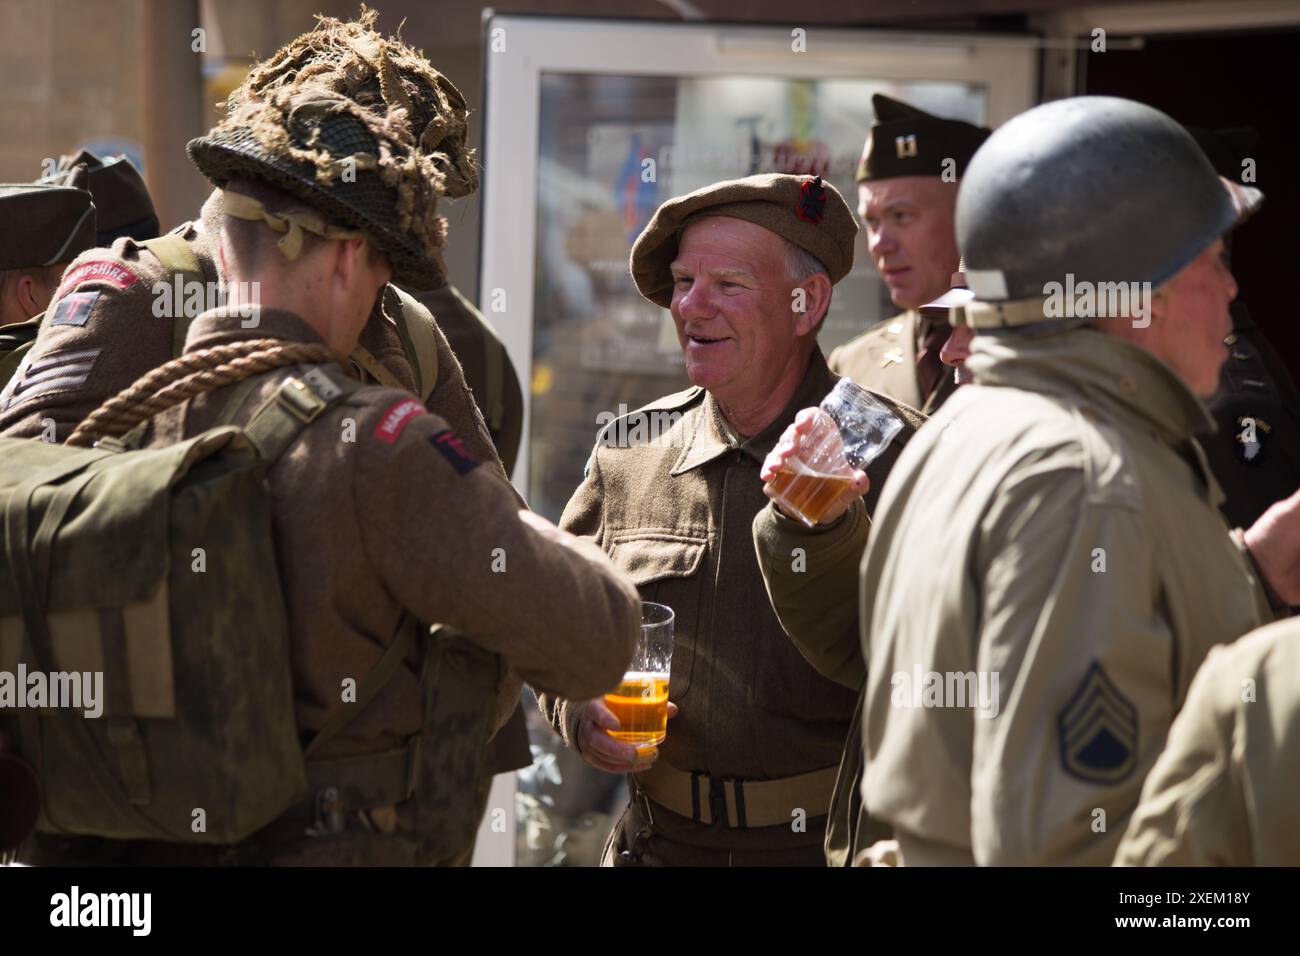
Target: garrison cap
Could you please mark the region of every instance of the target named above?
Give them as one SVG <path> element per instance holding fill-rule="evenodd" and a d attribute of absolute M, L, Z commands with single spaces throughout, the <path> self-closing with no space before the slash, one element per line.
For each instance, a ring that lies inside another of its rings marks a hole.
<path fill-rule="evenodd" d="M 82 252 L 96 246 L 96 223 L 95 208 L 90 193 L 81 189 L 45 184 L 0 184 L 0 249 L 0 271 L 21 268 L 40 267 L 69 262 Z"/>
<path fill-rule="evenodd" d="M 676 256 L 681 227 L 690 216 L 704 214 L 738 218 L 766 228 L 816 257 L 826 268 L 833 285 L 845 276 L 852 268 L 857 221 L 837 188 L 818 177 L 771 173 L 716 183 L 662 203 L 630 251 L 630 270 L 639 292 L 647 299 L 665 308 L 671 304 L 673 283 L 669 267 Z"/>
<path fill-rule="evenodd" d="M 962 121 L 942 118 L 881 94 L 874 94 L 872 100 L 876 121 L 869 133 L 856 174 L 856 182 L 907 176 L 942 176 L 946 159 L 955 160 L 957 178 L 963 175 L 973 154 L 991 134 L 992 130 Z"/>
<path fill-rule="evenodd" d="M 141 241 L 157 237 L 160 230 L 155 208 L 143 179 L 136 167 L 123 155 L 102 159 L 85 149 L 75 155 L 62 157 L 56 172 L 39 182 L 68 186 L 79 185 L 91 193 L 96 208 L 97 228 L 96 246 L 109 246 L 117 238 L 125 236 Z M 86 169 L 85 183 L 75 177 L 78 166 Z"/>

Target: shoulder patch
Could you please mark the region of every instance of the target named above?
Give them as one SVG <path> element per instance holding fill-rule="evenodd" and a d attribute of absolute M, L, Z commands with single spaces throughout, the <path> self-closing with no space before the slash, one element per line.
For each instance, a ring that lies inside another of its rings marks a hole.
<path fill-rule="evenodd" d="M 1234 439 L 1234 447 L 1239 461 L 1246 465 L 1257 466 L 1265 459 L 1265 437 L 1272 434 L 1272 426 L 1262 416 L 1254 415 L 1236 416 L 1237 429 Z"/>
<path fill-rule="evenodd" d="M 394 444 L 406 426 L 414 418 L 427 413 L 423 404 L 415 397 L 401 399 L 393 403 L 385 410 L 373 432 L 375 437 L 389 444 Z"/>
<path fill-rule="evenodd" d="M 85 326 L 94 305 L 101 294 L 98 290 L 73 293 L 62 298 L 58 303 L 49 320 L 51 325 L 58 325 Z"/>
<path fill-rule="evenodd" d="M 430 442 L 443 456 L 459 474 L 464 475 L 480 465 L 478 461 L 464 446 L 461 437 L 453 430 L 449 428 L 440 431 L 429 437 Z"/>
<path fill-rule="evenodd" d="M 121 290 L 129 288 L 140 280 L 136 273 L 120 263 L 109 260 L 93 260 L 73 267 L 66 273 L 55 294 L 55 298 L 78 285 L 88 282 L 102 282 Z"/>
<path fill-rule="evenodd" d="M 1136 707 L 1116 686 L 1098 662 L 1093 661 L 1069 701 L 1058 716 L 1058 732 L 1062 766 L 1067 773 L 1088 783 L 1107 785 L 1119 782 L 1131 775 L 1135 767 L 1138 736 L 1138 712 Z"/>

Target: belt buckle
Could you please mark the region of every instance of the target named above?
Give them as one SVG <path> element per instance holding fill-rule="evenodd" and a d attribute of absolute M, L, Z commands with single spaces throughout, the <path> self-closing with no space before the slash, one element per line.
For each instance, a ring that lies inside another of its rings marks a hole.
<path fill-rule="evenodd" d="M 711 776 L 708 777 L 709 791 L 708 795 L 710 812 L 713 822 L 724 821 L 730 827 L 730 820 L 727 810 L 724 782 L 717 780 Z"/>

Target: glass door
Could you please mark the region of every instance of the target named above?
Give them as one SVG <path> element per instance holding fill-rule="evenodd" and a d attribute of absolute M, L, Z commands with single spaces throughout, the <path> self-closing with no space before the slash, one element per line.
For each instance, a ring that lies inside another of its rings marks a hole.
<path fill-rule="evenodd" d="M 871 95 L 882 92 L 944 116 L 994 125 L 1033 105 L 1037 57 L 1031 38 L 902 34 L 861 31 L 496 16 L 485 24 L 486 98 L 480 306 L 500 331 L 526 383 L 525 445 L 514 478 L 534 509 L 555 521 L 580 481 L 598 429 L 608 419 L 687 385 L 670 314 L 638 296 L 627 269 L 631 245 L 661 201 L 717 181 L 763 172 L 818 173 L 837 187 L 856 211 L 854 173 L 872 117 Z M 589 770 L 543 725 L 534 728 L 534 748 L 543 762 L 522 776 L 519 863 L 586 863 L 621 806 L 621 779 Z M 825 352 L 894 313 L 860 234 L 852 273 L 839 283 L 819 339 Z"/>

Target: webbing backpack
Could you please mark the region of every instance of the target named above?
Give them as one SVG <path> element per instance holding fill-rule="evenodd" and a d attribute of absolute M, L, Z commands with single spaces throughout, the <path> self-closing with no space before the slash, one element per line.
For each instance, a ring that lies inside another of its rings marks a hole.
<path fill-rule="evenodd" d="M 353 704 L 337 709 L 304 750 L 295 724 L 288 650 L 288 625 L 271 534 L 271 501 L 264 475 L 307 425 L 333 404 L 350 403 L 360 385 L 331 367 L 319 367 L 284 383 L 243 428 L 222 425 L 171 446 L 134 450 L 144 426 L 90 449 L 0 437 L 0 514 L 4 529 L 0 591 L 0 672 L 103 673 L 102 715 L 93 719 L 70 707 L 1 709 L 0 722 L 39 778 L 41 832 L 203 843 L 236 843 L 304 801 L 327 821 L 345 812 L 410 802 L 419 863 L 452 860 L 472 849 L 479 820 L 476 792 L 484 774 L 486 745 L 492 734 L 503 661 L 447 627 L 424 625 L 407 616 L 377 664 L 359 682 Z M 329 758 L 316 755 L 378 696 L 419 641 L 421 724 L 418 732 L 385 753 Z"/>
<path fill-rule="evenodd" d="M 86 449 L 23 439 L 0 438 L 0 505 L 4 534 L 0 588 L 0 672 L 43 675 L 45 694 L 38 694 L 29 675 L 19 701 L 0 696 L 0 721 L 16 728 L 17 753 L 33 765 L 42 788 L 40 830 L 115 838 L 221 843 L 237 841 L 268 823 L 307 794 L 306 759 L 295 724 L 288 651 L 288 626 L 271 532 L 271 499 L 264 477 L 271 464 L 321 412 L 360 386 L 319 369 L 285 382 L 244 427 L 221 426 L 170 446 L 129 451 L 121 441 Z M 390 676 L 412 641 L 397 640 L 357 693 L 371 696 Z"/>

